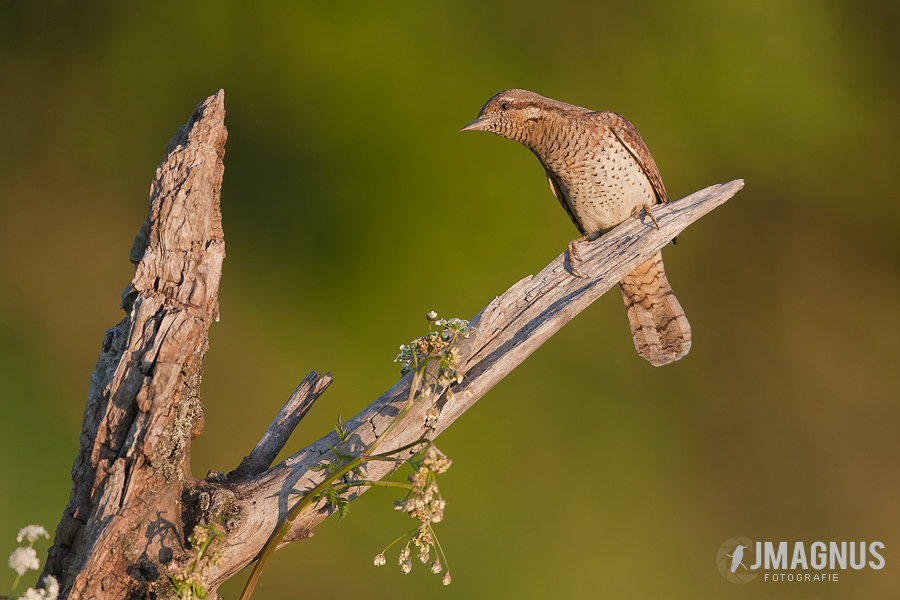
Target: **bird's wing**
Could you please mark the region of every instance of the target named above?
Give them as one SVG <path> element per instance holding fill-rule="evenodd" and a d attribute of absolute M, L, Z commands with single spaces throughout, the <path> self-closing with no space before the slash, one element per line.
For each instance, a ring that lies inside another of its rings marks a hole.
<path fill-rule="evenodd" d="M 649 150 L 643 141 L 637 130 L 627 119 L 616 113 L 605 111 L 600 114 L 618 140 L 622 143 L 637 161 L 651 183 L 661 204 L 668 201 L 666 191 L 657 166 Z"/>
<path fill-rule="evenodd" d="M 556 177 L 552 174 L 550 170 L 545 168 L 550 188 L 552 192 L 577 228 L 581 235 L 585 235 L 585 232 L 576 217 L 566 198 Z"/>

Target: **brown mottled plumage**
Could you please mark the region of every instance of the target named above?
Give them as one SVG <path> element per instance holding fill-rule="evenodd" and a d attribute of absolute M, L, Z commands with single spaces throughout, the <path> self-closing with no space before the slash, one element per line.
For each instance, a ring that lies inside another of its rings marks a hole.
<path fill-rule="evenodd" d="M 607 111 L 593 111 L 547 98 L 529 91 L 512 89 L 497 94 L 483 107 L 477 119 L 462 129 L 486 131 L 520 142 L 535 154 L 545 169 L 551 189 L 583 237 L 568 244 L 573 273 L 580 276 L 576 243 L 586 239 L 594 239 L 644 209 L 650 218 L 652 204 L 667 202 L 667 195 L 656 164 L 636 129 L 623 116 Z M 688 321 L 665 276 L 660 252 L 620 281 L 636 348 L 640 355 L 656 366 L 673 362 L 688 353 L 691 343 L 691 331 Z"/>

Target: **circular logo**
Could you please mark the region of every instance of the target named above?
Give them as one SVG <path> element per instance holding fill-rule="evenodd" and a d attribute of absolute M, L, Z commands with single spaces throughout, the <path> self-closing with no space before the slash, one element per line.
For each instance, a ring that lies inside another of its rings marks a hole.
<path fill-rule="evenodd" d="M 749 538 L 736 537 L 728 540 L 718 550 L 716 562 L 720 574 L 728 581 L 734 583 L 747 583 L 756 578 L 757 574 L 751 572 L 749 566 L 756 563 L 753 553 L 754 544 Z"/>

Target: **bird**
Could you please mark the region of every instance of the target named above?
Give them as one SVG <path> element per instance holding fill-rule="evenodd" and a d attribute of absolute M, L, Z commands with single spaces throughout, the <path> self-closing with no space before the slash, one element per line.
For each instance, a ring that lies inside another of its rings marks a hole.
<path fill-rule="evenodd" d="M 738 566 L 744 567 L 747 571 L 747 567 L 742 564 L 743 550 L 749 547 L 738 544 L 735 548 L 732 554 L 726 554 L 725 556 L 732 558 L 730 569 L 730 573 L 735 573 Z"/>
<path fill-rule="evenodd" d="M 667 194 L 657 166 L 636 128 L 625 117 L 610 111 L 596 111 L 554 100 L 523 89 L 508 89 L 493 96 L 484 106 L 475 120 L 464 127 L 460 131 L 485 131 L 519 142 L 535 154 L 545 170 L 551 190 L 582 236 L 568 243 L 569 260 L 574 276 L 583 276 L 577 265 L 581 260 L 576 247 L 579 243 L 596 239 L 630 217 L 639 217 L 642 209 L 657 228 L 652 205 L 667 202 Z M 685 314 L 666 278 L 661 253 L 657 253 L 625 277 L 620 284 L 637 353 L 656 367 L 668 364 L 685 356 L 691 348 L 691 329 Z"/>

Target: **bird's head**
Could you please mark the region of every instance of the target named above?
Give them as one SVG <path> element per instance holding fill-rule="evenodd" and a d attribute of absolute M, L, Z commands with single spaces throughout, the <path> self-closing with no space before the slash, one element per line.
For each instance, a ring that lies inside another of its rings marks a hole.
<path fill-rule="evenodd" d="M 460 130 L 463 131 L 487 131 L 517 141 L 524 142 L 531 126 L 542 119 L 548 104 L 556 102 L 529 91 L 518 89 L 509 89 L 497 94 L 488 101 L 481 110 L 477 118 Z"/>

